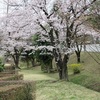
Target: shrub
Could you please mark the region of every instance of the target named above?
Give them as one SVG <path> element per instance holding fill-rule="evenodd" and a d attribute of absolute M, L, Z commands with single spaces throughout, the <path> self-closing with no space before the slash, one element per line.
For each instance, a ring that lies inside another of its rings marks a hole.
<path fill-rule="evenodd" d="M 4 68 L 0 66 L 0 72 L 2 72 Z"/>
<path fill-rule="evenodd" d="M 1 58 L 0 61 L 0 71 L 1 73 L 4 69 L 4 63 L 3 65 Z"/>
<path fill-rule="evenodd" d="M 10 87 L 6 86 L 3 88 L 7 87 L 7 88 L 1 91 L 0 94 L 0 98 L 3 98 L 0 100 L 33 100 L 31 93 L 31 88 L 30 90 L 27 86 L 23 85 L 10 85 L 8 86 Z M 27 93 L 27 94 L 26 95 L 26 93 Z"/>
<path fill-rule="evenodd" d="M 80 73 L 80 68 L 81 64 L 71 64 L 70 63 L 69 68 L 70 66 L 73 71 L 73 74 L 77 74 Z"/>
<path fill-rule="evenodd" d="M 13 82 L 9 81 L 1 81 L 0 85 L 1 83 L 0 90 L 0 100 L 36 100 L 36 94 L 35 96 L 36 88 L 35 82 L 31 81 L 11 81 Z"/>
<path fill-rule="evenodd" d="M 2 75 L 5 77 L 1 77 L 0 80 L 1 81 L 8 81 L 11 80 L 9 81 L 13 80 L 11 81 L 16 80 L 22 80 L 23 79 L 23 75 L 21 74 L 15 75 L 17 74 L 12 75 L 14 74 L 7 74 L 7 76 L 5 75 L 6 76 Z"/>

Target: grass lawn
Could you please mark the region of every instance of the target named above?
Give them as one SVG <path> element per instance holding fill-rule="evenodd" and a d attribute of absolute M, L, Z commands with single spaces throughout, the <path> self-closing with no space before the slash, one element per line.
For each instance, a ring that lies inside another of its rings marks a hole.
<path fill-rule="evenodd" d="M 79 85 L 73 84 L 75 83 L 60 81 L 40 81 L 38 82 L 37 83 L 37 90 L 36 95 L 37 99 L 35 100 L 100 100 L 100 93 L 93 91 Z"/>
<path fill-rule="evenodd" d="M 82 52 L 81 55 L 81 61 L 82 61 L 81 65 L 81 69 L 82 69 L 80 74 L 75 75 L 71 74 L 69 76 L 70 81 L 76 84 L 78 84 L 86 87 L 97 91 L 100 92 L 100 64 L 96 63 L 93 59 L 94 57 L 96 59 L 99 61 L 100 63 L 99 59 L 98 60 L 97 57 L 96 56 L 98 56 L 98 58 L 99 58 L 100 58 L 100 53 L 89 53 L 91 54 L 93 58 L 91 58 L 88 53 L 84 52 Z M 70 57 L 69 64 L 77 63 L 76 62 L 76 55 L 74 54 Z M 70 68 L 69 69 L 70 71 Z"/>
<path fill-rule="evenodd" d="M 36 100 L 100 100 L 100 93 L 98 92 L 93 91 L 79 85 L 77 85 L 71 82 L 60 81 L 59 82 L 57 73 L 48 74 L 41 72 L 40 67 L 36 67 L 34 68 L 33 68 L 29 70 L 23 70 L 19 72 L 23 74 L 24 74 L 24 80 L 31 80 L 36 81 Z"/>
<path fill-rule="evenodd" d="M 21 72 L 18 72 L 24 75 L 24 80 L 32 80 L 36 81 L 41 80 L 54 80 L 56 79 L 52 77 L 47 74 L 42 72 L 40 68 L 40 66 L 39 66 L 32 68 L 28 70 L 27 69 L 19 71 Z"/>

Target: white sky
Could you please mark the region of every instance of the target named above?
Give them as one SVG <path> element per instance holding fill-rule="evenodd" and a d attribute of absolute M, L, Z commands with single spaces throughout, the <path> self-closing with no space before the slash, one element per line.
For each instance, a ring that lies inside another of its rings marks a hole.
<path fill-rule="evenodd" d="M 6 12 L 6 3 L 2 0 L 0 0 L 0 17 L 2 17 Z"/>
<path fill-rule="evenodd" d="M 7 5 L 6 1 L 9 1 L 7 0 L 0 0 L 0 17 L 4 16 L 4 15 L 8 12 L 6 11 Z M 15 1 L 20 2 L 22 0 L 10 0 L 11 1 Z"/>
<path fill-rule="evenodd" d="M 6 7 L 6 2 L 3 2 L 8 0 L 0 0 L 0 17 L 4 16 L 7 12 L 6 9 L 7 5 Z M 57 0 L 51 0 L 48 2 L 50 2 L 48 6 L 51 10 L 52 5 L 51 7 L 52 3 L 55 3 L 53 2 Z M 20 2 L 22 0 L 12 0 L 10 1 L 15 1 Z"/>
<path fill-rule="evenodd" d="M 14 1 L 18 3 L 22 1 L 23 0 L 0 0 L 0 17 L 4 16 L 7 12 L 6 9 L 7 6 L 5 5 L 7 5 L 6 2 L 7 1 L 9 1 L 14 2 Z M 46 6 L 50 9 L 49 10 L 53 9 L 52 8 L 52 4 L 56 1 L 58 0 L 48 0 L 49 2 L 50 3 Z M 68 2 L 70 1 L 68 0 L 67 0 Z M 61 0 L 64 1 L 66 0 Z M 86 0 L 88 1 L 90 0 Z M 4 1 L 5 1 L 5 2 L 4 3 Z M 49 12 L 50 12 L 50 11 L 49 11 Z"/>

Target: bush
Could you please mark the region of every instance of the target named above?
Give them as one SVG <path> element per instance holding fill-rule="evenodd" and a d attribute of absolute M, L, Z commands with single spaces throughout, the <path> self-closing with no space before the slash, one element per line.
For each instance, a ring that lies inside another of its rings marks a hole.
<path fill-rule="evenodd" d="M 71 64 L 70 63 L 69 68 L 70 66 L 73 71 L 73 74 L 77 74 L 80 73 L 80 68 L 81 64 Z"/>
<path fill-rule="evenodd" d="M 53 59 L 52 55 L 47 54 L 49 53 L 45 54 L 42 55 L 41 53 L 40 55 L 41 51 L 37 51 L 36 54 L 36 58 L 39 63 L 40 61 L 41 66 L 41 70 L 44 72 L 46 72 L 50 73 L 52 68 L 52 59 Z M 48 50 L 48 52 L 49 52 L 49 51 Z"/>
<path fill-rule="evenodd" d="M 9 87 L 5 89 L 0 92 L 0 96 L 1 100 L 33 100 L 31 92 L 31 89 L 28 87 L 24 85 L 10 85 L 8 86 L 10 87 L 6 86 L 3 88 L 7 87 Z M 4 92 L 4 90 L 5 90 L 5 91 Z"/>
<path fill-rule="evenodd" d="M 12 75 L 14 74 L 6 74 L 9 76 L 3 75 L 5 77 L 1 77 L 0 80 L 1 81 L 9 81 L 18 80 L 22 80 L 23 79 L 23 75 L 21 74 L 15 75 L 17 74 Z"/>
<path fill-rule="evenodd" d="M 0 61 L 0 71 L 1 73 L 4 69 L 4 63 L 3 65 L 1 58 Z"/>
<path fill-rule="evenodd" d="M 4 68 L 0 66 L 0 72 L 2 72 Z"/>
<path fill-rule="evenodd" d="M 12 81 L 14 82 L 8 81 L 7 82 L 5 81 L 6 82 L 2 81 L 1 81 L 0 85 L 1 83 L 0 90 L 0 100 L 36 100 L 36 96 L 35 98 L 36 94 L 35 96 L 36 89 L 35 86 L 36 88 L 35 82 L 31 81 L 27 82 L 29 81 Z"/>

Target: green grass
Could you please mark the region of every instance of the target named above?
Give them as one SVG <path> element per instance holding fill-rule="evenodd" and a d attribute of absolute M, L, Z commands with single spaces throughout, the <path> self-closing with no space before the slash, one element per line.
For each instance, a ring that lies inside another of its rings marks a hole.
<path fill-rule="evenodd" d="M 81 63 L 81 73 L 76 75 L 69 75 L 69 77 L 70 81 L 76 84 L 78 84 L 86 87 L 97 91 L 100 92 L 100 65 L 93 60 L 94 59 L 90 57 L 88 53 L 84 52 L 82 52 L 81 55 L 81 61 L 84 63 Z M 76 56 L 77 55 L 73 54 L 70 59 L 69 61 L 69 65 L 75 63 L 76 63 Z M 100 57 L 100 53 L 90 53 L 93 57 L 99 61 L 100 60 L 96 58 L 95 55 L 98 55 L 99 59 Z M 71 71 L 70 67 L 69 70 Z"/>
<path fill-rule="evenodd" d="M 60 81 L 58 81 L 58 73 L 50 73 L 52 74 L 43 73 L 40 69 L 40 67 L 35 67 L 29 70 L 23 70 L 19 72 L 23 74 L 24 74 L 24 80 L 32 80 L 36 81 L 36 90 L 37 88 L 36 95 L 36 100 L 100 100 L 100 94 L 99 92 L 95 92 L 98 91 L 100 91 L 100 69 L 99 71 L 100 66 L 86 53 L 82 53 L 81 56 L 81 61 L 84 63 L 81 63 L 81 73 L 76 75 L 75 76 L 70 68 L 69 69 L 69 78 L 70 82 Z M 73 54 L 70 59 L 69 64 L 77 63 L 76 62 L 76 58 L 75 54 Z M 94 89 L 92 90 L 89 90 L 91 89 Z M 97 91 L 93 91 L 94 90 L 96 90 Z M 86 88 L 90 88 L 88 89 Z M 85 87 L 82 87 L 83 86 Z"/>
<path fill-rule="evenodd" d="M 37 99 L 35 100 L 100 100 L 100 93 L 93 91 L 79 85 L 74 84 L 70 82 L 60 81 L 38 81 L 37 84 L 37 90 L 36 95 Z"/>
<path fill-rule="evenodd" d="M 70 75 L 71 80 L 69 81 L 73 81 L 71 82 L 62 81 L 58 81 L 58 75 L 59 74 L 55 73 L 48 74 L 41 72 L 40 67 L 35 67 L 37 68 L 33 68 L 29 70 L 22 70 L 20 73 L 24 74 L 24 80 L 31 80 L 36 81 L 36 100 L 100 100 L 100 93 L 95 91 L 93 91 L 84 87 L 80 86 L 82 85 L 76 85 L 79 84 L 83 84 L 90 81 L 88 81 L 89 78 L 85 75 L 81 73 L 82 74 L 74 75 Z M 73 82 L 74 82 L 75 83 L 71 83 Z M 73 84 L 76 83 L 78 84 Z M 87 82 L 86 80 L 87 78 Z"/>
<path fill-rule="evenodd" d="M 81 61 L 82 63 L 81 63 L 81 67 L 83 67 L 84 70 L 86 74 L 87 71 L 88 73 L 95 73 L 95 74 L 100 74 L 100 64 L 97 63 L 96 61 L 95 62 L 93 58 L 95 58 L 100 63 L 100 53 L 93 53 L 94 52 L 90 53 L 92 55 L 92 57 L 87 52 L 83 52 L 81 53 Z M 78 62 L 76 61 L 76 55 L 75 54 L 71 55 L 70 59 L 69 59 L 69 64 L 72 64 Z M 96 56 L 98 56 L 98 58 Z M 92 57 L 94 57 L 92 58 Z M 99 58 L 99 59 L 98 59 Z"/>
<path fill-rule="evenodd" d="M 24 80 L 35 80 L 33 81 L 42 80 L 55 80 L 55 78 L 51 77 L 45 73 L 42 72 L 39 66 L 32 68 L 28 70 L 26 69 L 20 71 L 19 73 L 24 74 Z"/>
<path fill-rule="evenodd" d="M 50 74 L 42 73 L 40 69 L 40 67 L 35 67 L 37 68 L 33 68 L 29 70 L 22 70 L 20 73 L 24 74 L 24 80 L 31 80 L 36 81 L 36 100 L 99 100 L 100 98 L 100 93 L 93 91 L 79 85 L 77 85 L 71 82 L 62 81 L 58 81 L 57 74 L 58 73 Z M 79 79 L 81 82 L 81 77 Z"/>
<path fill-rule="evenodd" d="M 86 53 L 82 52 L 81 57 L 81 62 L 82 60 L 81 67 L 81 73 L 76 75 L 73 75 L 73 72 L 71 68 L 69 68 L 69 78 L 70 82 L 74 82 L 73 83 L 81 85 L 90 89 L 95 90 L 99 92 L 100 92 L 100 65 L 95 62 L 86 52 L 84 52 Z M 59 79 L 58 74 L 59 73 L 53 73 L 47 74 L 49 73 L 43 73 L 40 68 L 41 67 L 36 67 L 34 68 L 33 68 L 29 70 L 25 70 L 23 71 L 22 69 L 21 73 L 24 74 L 24 79 L 28 80 L 27 79 L 31 80 L 35 79 L 33 80 L 53 80 L 51 79 L 56 80 L 54 79 L 58 80 Z M 68 65 L 73 64 L 75 64 L 77 62 L 76 59 L 76 55 L 74 54 L 72 55 L 71 55 Z M 97 53 L 95 54 L 99 56 L 100 59 L 100 54 L 100 53 Z M 94 53 L 91 53 L 93 57 L 95 57 Z"/>

